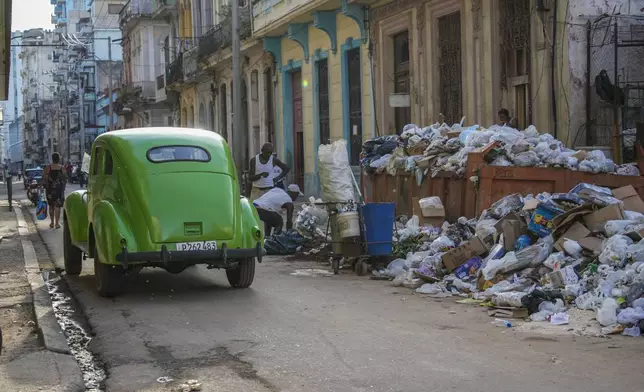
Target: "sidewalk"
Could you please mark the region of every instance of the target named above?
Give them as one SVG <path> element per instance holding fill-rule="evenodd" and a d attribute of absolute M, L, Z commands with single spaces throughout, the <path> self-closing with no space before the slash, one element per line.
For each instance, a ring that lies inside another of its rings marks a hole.
<path fill-rule="evenodd" d="M 38 278 L 39 272 L 37 261 L 26 261 L 25 257 L 35 259 L 32 242 L 28 239 L 28 230 L 24 222 L 19 225 L 17 216 L 21 216 L 21 212 L 9 212 L 7 200 L 1 200 L 0 205 L 0 289 L 0 326 L 3 336 L 3 347 L 0 356 L 0 391 L 12 391 L 29 392 L 33 391 L 72 392 L 85 390 L 81 374 L 75 359 L 70 354 L 60 353 L 67 347 L 61 347 L 61 337 L 51 334 L 62 333 L 55 330 L 57 325 L 48 325 L 42 320 L 51 320 L 53 309 L 43 309 L 42 303 L 49 297 L 43 298 L 43 292 L 34 285 L 34 275 Z M 30 270 L 36 268 L 36 272 L 26 273 L 31 262 Z M 59 352 L 55 352 L 46 348 L 43 338 L 49 347 Z M 52 339 L 58 346 L 51 344 Z M 19 209 L 19 204 L 13 207 Z"/>

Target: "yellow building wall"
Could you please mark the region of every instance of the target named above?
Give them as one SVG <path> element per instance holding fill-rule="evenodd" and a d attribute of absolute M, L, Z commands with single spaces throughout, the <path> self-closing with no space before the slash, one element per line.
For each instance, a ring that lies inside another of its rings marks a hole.
<path fill-rule="evenodd" d="M 355 39 L 360 39 L 360 32 L 356 23 L 349 18 L 337 13 L 336 17 L 337 41 L 337 53 L 332 53 L 329 37 L 322 31 L 310 25 L 308 32 L 309 54 L 309 63 L 305 62 L 303 51 L 298 43 L 283 37 L 281 47 L 282 67 L 290 61 L 301 61 L 302 82 L 303 81 L 302 93 L 305 172 L 305 176 L 314 174 L 316 170 L 316 153 L 319 146 L 315 144 L 316 120 L 314 102 L 314 55 L 317 49 L 328 52 L 329 82 L 329 100 L 330 134 L 333 141 L 343 138 L 344 124 L 342 93 L 342 46 L 348 38 Z M 362 90 L 363 139 L 366 140 L 374 136 L 371 118 L 372 110 L 372 97 L 370 63 L 367 43 L 361 45 L 363 71 Z M 281 157 L 286 158 L 284 149 L 283 104 L 285 99 L 282 86 L 283 80 L 280 71 L 277 88 L 278 96 L 277 131 L 278 151 Z"/>

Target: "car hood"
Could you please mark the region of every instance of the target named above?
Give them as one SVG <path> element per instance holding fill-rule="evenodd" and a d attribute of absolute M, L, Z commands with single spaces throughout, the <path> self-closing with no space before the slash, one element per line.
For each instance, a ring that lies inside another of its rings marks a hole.
<path fill-rule="evenodd" d="M 147 214 L 151 237 L 153 243 L 169 243 L 214 240 L 229 240 L 233 238 L 235 230 L 235 216 L 238 205 L 234 203 L 236 192 L 233 192 L 233 178 L 226 174 L 206 172 L 177 172 L 151 175 L 148 179 L 148 191 L 149 199 L 145 201 L 149 210 Z"/>

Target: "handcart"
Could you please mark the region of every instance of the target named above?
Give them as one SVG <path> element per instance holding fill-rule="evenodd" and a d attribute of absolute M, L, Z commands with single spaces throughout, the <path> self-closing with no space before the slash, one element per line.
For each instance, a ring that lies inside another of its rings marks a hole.
<path fill-rule="evenodd" d="M 369 203 L 357 205 L 352 201 L 347 202 L 333 202 L 315 203 L 326 208 L 329 214 L 326 232 L 327 243 L 330 234 L 332 268 L 335 275 L 339 273 L 340 262 L 342 258 L 353 258 L 355 262 L 353 267 L 357 275 L 362 276 L 367 273 L 369 265 L 373 264 L 379 258 L 391 256 L 393 249 L 393 229 L 395 214 L 395 203 Z"/>

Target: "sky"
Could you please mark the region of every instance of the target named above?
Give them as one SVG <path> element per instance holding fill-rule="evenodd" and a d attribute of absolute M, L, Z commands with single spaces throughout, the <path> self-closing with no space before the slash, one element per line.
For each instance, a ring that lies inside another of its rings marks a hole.
<path fill-rule="evenodd" d="M 51 16 L 53 13 L 53 7 L 50 2 L 50 0 L 12 0 L 12 31 L 25 30 L 32 28 L 39 28 L 52 29 L 55 27 L 51 23 Z"/>

